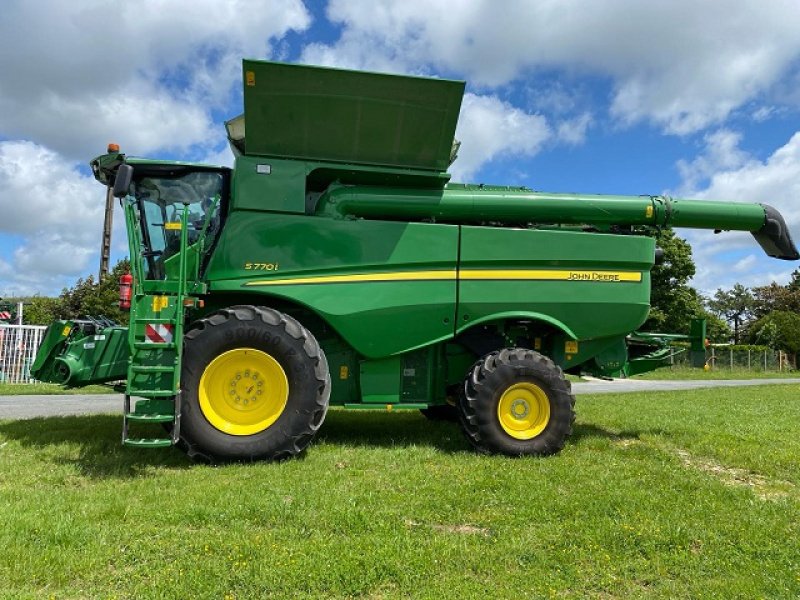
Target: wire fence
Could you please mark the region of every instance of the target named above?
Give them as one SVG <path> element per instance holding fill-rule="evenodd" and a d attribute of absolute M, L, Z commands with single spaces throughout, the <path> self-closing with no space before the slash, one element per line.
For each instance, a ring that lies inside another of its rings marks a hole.
<path fill-rule="evenodd" d="M 24 383 L 35 382 L 29 373 L 46 328 L 45 326 L 17 325 L 0 325 L 0 382 L 7 383 Z"/>
<path fill-rule="evenodd" d="M 782 351 L 769 349 L 764 350 L 752 349 L 736 349 L 712 346 L 706 350 L 706 363 L 711 370 L 742 370 L 776 372 L 790 371 L 796 368 L 791 356 Z M 672 357 L 671 366 L 675 368 L 691 368 L 689 352 L 684 352 Z"/>

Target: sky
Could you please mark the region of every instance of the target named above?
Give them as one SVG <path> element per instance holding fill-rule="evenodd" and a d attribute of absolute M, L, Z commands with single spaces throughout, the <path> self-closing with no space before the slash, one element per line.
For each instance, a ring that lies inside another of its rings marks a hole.
<path fill-rule="evenodd" d="M 667 194 L 679 197 L 769 203 L 782 211 L 796 240 L 800 238 L 800 6 L 799 0 L 536 0 L 372 0 L 368 2 L 279 0 L 142 0 L 127 3 L 96 0 L 5 0 L 0 15 L 0 296 L 53 294 L 98 270 L 105 190 L 91 178 L 87 163 L 114 141 L 129 155 L 232 165 L 222 122 L 242 112 L 241 61 L 243 57 L 467 80 L 457 134 L 463 145 L 451 171 L 454 181 L 527 186 L 542 191 L 623 194 Z M 678 230 L 692 245 L 698 270 L 692 284 L 707 295 L 738 282 L 748 286 L 787 282 L 797 263 L 767 259 L 749 234 Z M 128 254 L 120 210 L 115 215 L 112 261 Z"/>

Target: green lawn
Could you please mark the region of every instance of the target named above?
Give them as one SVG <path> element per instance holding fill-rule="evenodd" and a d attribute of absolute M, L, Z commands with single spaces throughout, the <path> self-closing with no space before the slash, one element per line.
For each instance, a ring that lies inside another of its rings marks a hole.
<path fill-rule="evenodd" d="M 13 383 L 0 383 L 0 396 L 5 395 L 58 395 L 89 394 L 103 394 L 114 393 L 112 386 L 98 385 L 94 385 L 78 388 L 71 388 L 55 384 L 36 382 L 38 383 L 11 384 Z"/>
<path fill-rule="evenodd" d="M 770 371 L 752 370 L 744 368 L 737 368 L 731 369 L 722 367 L 706 371 L 700 368 L 682 367 L 669 368 L 665 367 L 639 375 L 634 376 L 634 379 L 661 380 L 704 380 L 727 379 L 750 379 L 795 378 L 800 377 L 800 371 Z"/>
<path fill-rule="evenodd" d="M 178 450 L 146 451 L 120 448 L 118 416 L 53 418 L 0 423 L 0 597 L 5 598 L 609 598 L 796 598 L 800 596 L 800 403 L 797 385 L 578 397 L 576 432 L 562 454 L 542 460 L 476 456 L 453 424 L 428 422 L 418 414 L 331 411 L 319 438 L 302 458 L 278 464 L 201 465 L 188 462 Z"/>

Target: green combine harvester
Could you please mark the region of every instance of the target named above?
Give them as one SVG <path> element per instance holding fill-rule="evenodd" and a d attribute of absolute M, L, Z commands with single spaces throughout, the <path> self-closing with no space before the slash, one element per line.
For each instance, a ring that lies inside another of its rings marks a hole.
<path fill-rule="evenodd" d="M 799 257 L 781 214 L 767 205 L 674 199 L 662 196 L 611 196 L 543 193 L 520 187 L 452 184 L 447 170 L 455 155 L 454 134 L 465 82 L 360 72 L 246 60 L 243 65 L 245 114 L 225 124 L 236 159 L 234 168 L 129 157 L 114 149 L 90 162 L 96 179 L 120 199 L 126 219 L 132 274 L 120 281 L 121 304 L 130 306 L 129 328 L 89 321 L 60 321 L 50 326 L 33 367 L 36 378 L 72 386 L 126 379 L 122 443 L 140 447 L 180 446 L 192 455 L 215 460 L 279 459 L 300 454 L 321 427 L 330 404 L 358 410 L 421 410 L 428 418 L 457 418 L 469 441 L 481 452 L 514 455 L 547 455 L 560 451 L 573 428 L 575 399 L 564 373 L 618 374 L 629 361 L 627 336 L 644 322 L 649 310 L 650 272 L 658 256 L 653 233 L 665 226 L 750 231 L 769 256 L 794 261 Z"/>

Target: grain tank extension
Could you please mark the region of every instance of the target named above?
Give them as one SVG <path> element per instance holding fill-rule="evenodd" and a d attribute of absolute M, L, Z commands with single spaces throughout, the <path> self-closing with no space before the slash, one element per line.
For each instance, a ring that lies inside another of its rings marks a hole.
<path fill-rule="evenodd" d="M 174 444 L 213 459 L 278 459 L 298 454 L 312 441 L 331 404 L 357 410 L 421 410 L 428 418 L 456 418 L 468 439 L 480 452 L 543 456 L 560 451 L 572 428 L 575 401 L 563 372 L 619 373 L 628 360 L 626 337 L 647 319 L 650 297 L 650 273 L 657 255 L 653 233 L 664 226 L 749 231 L 769 256 L 794 261 L 799 256 L 781 215 L 767 205 L 675 199 L 663 196 L 608 196 L 544 193 L 518 187 L 450 183 L 447 171 L 458 147 L 453 138 L 465 83 L 244 60 L 244 114 L 225 124 L 236 159 L 234 168 L 134 158 L 113 150 L 91 162 L 96 180 L 112 188 L 125 213 L 133 276 L 129 327 L 92 332 L 94 353 L 85 353 L 87 326 L 64 321 L 52 325 L 33 367 L 38 377 L 74 384 L 126 379 L 122 442 L 129 446 L 154 447 Z"/>

